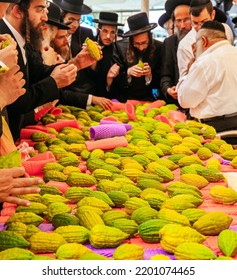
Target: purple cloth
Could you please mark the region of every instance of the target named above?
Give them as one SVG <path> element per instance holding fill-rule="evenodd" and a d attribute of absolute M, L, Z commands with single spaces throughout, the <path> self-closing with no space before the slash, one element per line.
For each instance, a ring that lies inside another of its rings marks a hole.
<path fill-rule="evenodd" d="M 130 124 L 122 124 L 114 121 L 106 120 L 101 120 L 100 123 L 100 125 L 106 125 L 113 124 L 124 125 L 124 127 L 125 127 L 127 131 L 132 129 L 132 125 Z"/>
<path fill-rule="evenodd" d="M 98 139 L 110 138 L 116 136 L 125 136 L 125 135 L 127 131 L 124 125 L 122 124 L 109 124 L 107 125 L 102 125 L 94 126 L 90 127 L 90 135 L 91 139 L 95 140 Z"/>
<path fill-rule="evenodd" d="M 235 226 L 230 226 L 229 229 L 234 230 L 236 233 L 237 231 L 237 225 L 233 225 Z"/>
<path fill-rule="evenodd" d="M 144 252 L 145 250 L 144 259 L 146 260 L 150 260 L 151 257 L 157 254 L 162 254 L 168 256 L 171 260 L 175 260 L 175 256 L 172 254 L 167 253 L 166 251 L 160 248 L 161 249 L 145 249 Z"/>
<path fill-rule="evenodd" d="M 41 231 L 45 232 L 54 231 L 54 226 L 53 228 L 52 224 L 45 223 L 41 223 L 38 227 Z"/>
<path fill-rule="evenodd" d="M 0 224 L 0 231 L 2 231 L 6 229 L 8 227 L 3 224 Z"/>
<path fill-rule="evenodd" d="M 90 249 L 95 253 L 102 255 L 109 258 L 113 257 L 113 254 L 116 248 L 105 248 L 99 249 L 95 248 L 91 245 L 90 244 L 86 244 L 85 246 Z"/>
<path fill-rule="evenodd" d="M 222 158 L 221 164 L 224 165 L 230 165 L 230 161 L 223 159 Z"/>
<path fill-rule="evenodd" d="M 154 255 L 158 254 L 162 254 L 168 256 L 171 260 L 175 260 L 175 258 L 173 254 L 170 254 L 165 251 L 166 250 L 160 249 L 144 249 L 144 260 L 148 260 Z M 95 253 L 102 255 L 106 257 L 111 258 L 113 257 L 113 254 L 116 248 L 107 248 L 97 249 L 92 246 L 93 245 L 87 244 L 85 246 L 90 249 Z"/>

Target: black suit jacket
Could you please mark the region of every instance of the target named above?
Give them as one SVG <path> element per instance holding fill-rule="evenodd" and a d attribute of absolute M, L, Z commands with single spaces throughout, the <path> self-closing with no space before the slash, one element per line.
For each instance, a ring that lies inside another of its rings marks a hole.
<path fill-rule="evenodd" d="M 130 83 L 128 83 L 127 74 L 127 69 L 132 66 L 138 63 L 139 57 L 136 56 L 133 62 L 129 63 L 127 60 L 127 52 L 129 47 L 129 43 L 127 39 L 125 39 L 117 42 L 114 49 L 113 56 L 113 61 L 117 63 L 121 67 L 119 75 L 115 78 L 112 84 L 111 89 L 112 93 L 122 102 L 126 102 L 128 99 L 132 99 L 146 101 L 154 101 L 157 97 L 153 96 L 154 91 L 159 93 L 160 81 L 160 76 L 162 53 L 162 42 L 152 39 L 153 56 L 150 55 L 150 49 L 143 55 L 142 60 L 149 63 L 152 73 L 152 80 L 150 84 L 146 85 L 145 77 L 143 76 L 138 78 L 133 76 Z M 160 98 L 159 94 L 158 96 L 159 100 Z"/>
<path fill-rule="evenodd" d="M 72 36 L 71 43 L 71 53 L 73 57 L 76 56 L 77 53 L 81 51 L 82 47 L 83 44 L 86 38 L 88 37 L 93 40 L 95 40 L 95 38 L 91 29 L 85 27 L 79 26 L 78 28 Z"/>
<path fill-rule="evenodd" d="M 167 89 L 176 85 L 179 79 L 179 73 L 177 59 L 177 52 L 179 41 L 177 35 L 174 34 L 164 40 L 162 48 L 162 58 L 161 79 L 161 85 L 160 83 L 161 90 L 164 96 L 167 103 L 174 103 L 178 106 L 178 101 L 170 96 L 171 95 L 167 94 Z"/>
<path fill-rule="evenodd" d="M 113 48 L 113 44 L 112 44 L 108 46 L 104 46 L 102 49 L 103 57 L 99 62 L 98 60 L 95 71 L 90 68 L 88 68 L 88 74 L 94 87 L 93 90 L 93 94 L 97 96 L 104 97 L 111 99 L 114 97 L 109 93 L 108 92 L 106 88 L 107 80 L 107 74 L 110 68 L 113 64 L 112 62 Z"/>
<path fill-rule="evenodd" d="M 74 57 L 81 51 L 83 43 L 87 37 L 95 41 L 95 37 L 94 37 L 91 29 L 79 26 L 78 28 L 72 36 L 71 43 L 71 53 L 72 57 Z M 76 81 L 69 88 L 69 89 L 76 90 L 79 92 L 86 93 L 88 94 L 93 92 L 93 83 L 90 78 L 88 74 L 87 69 L 83 69 L 78 72 L 78 73 Z"/>
<path fill-rule="evenodd" d="M 43 63 L 40 64 L 38 60 L 36 60 L 33 52 L 31 52 L 31 48 L 26 48 L 26 53 L 28 60 L 28 68 L 24 63 L 21 51 L 18 44 L 17 46 L 18 54 L 18 64 L 21 70 L 24 74 L 24 77 L 27 82 L 25 86 L 26 92 L 23 96 L 19 97 L 15 102 L 7 106 L 8 117 L 9 121 L 9 126 L 13 136 L 14 140 L 17 140 L 19 136 L 20 130 L 24 121 L 24 114 L 29 113 L 37 107 L 46 103 L 54 100 L 59 99 L 60 95 L 59 91 L 55 82 L 53 78 L 49 76 L 52 71 L 54 67 L 50 67 L 43 65 Z M 14 38 L 12 33 L 3 20 L 0 20 L 0 34 L 10 34 Z"/>

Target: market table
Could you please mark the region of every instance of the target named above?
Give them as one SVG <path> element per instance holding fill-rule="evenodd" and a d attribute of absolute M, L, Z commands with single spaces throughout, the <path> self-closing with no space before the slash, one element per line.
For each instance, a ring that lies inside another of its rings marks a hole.
<path fill-rule="evenodd" d="M 43 177 L 43 168 L 46 163 L 51 162 L 57 162 L 57 157 L 50 151 L 41 152 L 30 158 L 25 150 L 32 148 L 36 143 L 31 137 L 33 133 L 38 132 L 49 133 L 51 127 L 55 132 L 50 134 L 50 139 L 57 138 L 55 131 L 59 133 L 64 127 L 69 127 L 83 131 L 83 124 L 75 119 L 59 119 L 52 123 L 44 125 L 41 123 L 35 126 L 29 126 L 21 130 L 21 138 L 19 142 L 20 147 L 24 146 L 23 153 L 24 157 L 23 161 L 23 165 L 29 175 Z M 98 135 L 98 139 L 91 140 L 89 138 L 85 141 L 87 150 L 91 152 L 97 148 L 106 152 L 111 151 L 117 147 L 126 147 L 130 144 L 127 136 L 129 131 L 136 121 L 140 121 L 138 110 L 136 112 L 138 118 L 134 121 L 129 119 L 129 114 L 126 118 L 126 113 L 115 110 L 115 113 L 111 112 L 107 115 L 101 115 L 99 120 L 104 120 L 104 125 L 113 124 L 113 132 L 102 132 L 107 135 L 103 138 L 96 126 L 102 125 L 97 119 L 92 121 L 94 126 L 93 133 L 94 139 Z M 225 213 L 232 217 L 232 222 L 229 229 L 232 229 L 237 232 L 237 211 L 236 204 L 228 205 L 224 205 L 213 201 L 209 194 L 211 188 L 216 185 L 222 185 L 228 187 L 227 181 L 222 181 L 218 182 L 209 182 L 209 184 L 201 189 L 203 203 L 197 208 L 210 212 L 220 211 Z M 159 243 L 146 243 L 138 235 L 124 241 L 124 243 L 141 245 L 144 250 L 144 259 L 150 259 L 152 255 L 161 254 L 168 255 L 171 259 L 175 259 L 174 255 L 166 252 Z M 185 118 L 174 110 L 169 110 L 168 113 L 155 113 L 154 106 L 150 106 L 151 108 L 145 112 L 147 114 L 153 110 L 155 115 L 151 117 L 161 123 L 165 123 L 171 126 L 174 134 L 177 133 L 174 129 L 174 125 L 181 122 L 185 123 Z M 0 230 L 6 230 L 7 226 L 4 224 L 12 214 L 15 213 L 17 206 L 9 203 L 4 203 L 0 218 Z M 227 172 L 236 172 L 236 169 L 230 165 L 230 161 L 224 160 L 220 154 L 214 153 L 212 157 L 218 159 L 220 163 L 220 171 L 224 174 Z M 217 255 L 223 255 L 220 250 L 217 243 L 217 236 L 209 236 L 203 244 L 210 248 Z M 95 248 L 87 242 L 85 245 L 96 253 L 103 255 L 109 258 L 113 258 L 113 253 L 116 248 Z M 66 190 L 71 187 L 65 182 L 61 182 L 50 180 L 45 185 L 54 186 L 60 190 L 64 194 Z M 53 232 L 54 228 L 51 223 L 45 219 L 43 223 L 39 225 L 39 230 L 47 232 Z M 92 174 L 87 168 L 87 162 L 79 156 L 80 162 L 78 167 L 82 173 Z M 180 181 L 180 167 L 172 171 L 174 175 L 174 181 Z M 39 254 L 46 255 L 55 258 L 53 253 Z M 126 211 L 126 208 L 112 208 L 116 210 Z M 169 186 L 170 182 L 162 183 L 165 187 Z M 120 129 L 116 130 L 116 122 L 118 122 Z M 203 143 L 212 141 L 210 139 L 205 139 Z M 73 210 L 77 204 L 70 204 Z M 90 188 L 96 191 L 96 185 Z M 203 160 L 204 167 L 207 162 Z M 134 106 L 134 112 L 138 107 Z M 163 158 L 169 158 L 165 154 Z M 233 257 L 237 260 L 237 254 Z M 126 126 L 130 128 L 127 132 Z M 145 118 L 145 123 L 149 120 Z M 122 127 L 123 122 L 125 127 Z M 163 104 L 160 104 L 161 108 Z M 119 119 L 119 113 L 121 117 Z"/>

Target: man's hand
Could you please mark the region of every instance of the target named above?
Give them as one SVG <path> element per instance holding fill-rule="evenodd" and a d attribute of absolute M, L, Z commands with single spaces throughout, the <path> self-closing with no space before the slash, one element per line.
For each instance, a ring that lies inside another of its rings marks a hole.
<path fill-rule="evenodd" d="M 79 71 L 92 65 L 97 61 L 93 58 L 91 56 L 86 47 L 86 44 L 84 44 L 82 50 L 76 55 L 77 56 L 68 62 L 70 63 L 74 63 L 77 68 L 78 72 Z M 100 51 L 101 55 L 101 60 L 102 58 L 102 51 Z"/>
<path fill-rule="evenodd" d="M 128 67 L 127 73 L 128 77 L 129 77 L 133 76 L 138 78 L 145 75 L 144 72 L 144 70 L 140 67 L 137 65 L 135 65 L 133 66 L 129 68 Z"/>
<path fill-rule="evenodd" d="M 152 76 L 152 73 L 150 65 L 146 62 L 144 63 L 143 74 L 149 78 L 153 77 Z"/>
<path fill-rule="evenodd" d="M 0 46 L 4 41 L 9 40 L 10 42 L 10 44 L 4 48 L 2 49 L 0 49 L 0 59 L 4 64 L 10 68 L 17 64 L 18 57 L 18 53 L 17 48 L 16 50 L 17 45 L 13 38 L 10 35 L 6 34 L 4 35 L 0 35 Z"/>
<path fill-rule="evenodd" d="M 4 169 L 0 169 L 0 201 L 3 202 L 14 203 L 19 205 L 28 206 L 30 205 L 30 202 L 24 199 L 19 199 L 21 198 L 16 197 L 17 195 L 30 194 L 38 193 L 40 192 L 40 188 L 34 185 L 37 185 L 43 183 L 43 180 L 39 178 L 21 177 L 26 175 L 25 170 L 23 167 L 13 167 L 15 168 Z"/>
<path fill-rule="evenodd" d="M 113 104 L 111 100 L 103 97 L 92 96 L 92 103 L 93 105 L 97 105 L 101 106 L 104 110 L 110 110 L 110 108 L 112 105 Z"/>
<path fill-rule="evenodd" d="M 107 74 L 107 78 L 113 78 L 117 77 L 117 74 L 118 76 L 120 70 L 120 66 L 116 63 L 112 65 L 109 70 Z"/>
<path fill-rule="evenodd" d="M 8 105 L 12 103 L 22 95 L 27 91 L 23 88 L 25 81 L 23 78 L 23 73 L 18 71 L 21 69 L 18 65 L 15 65 L 5 73 L 0 75 L 0 108 L 3 108 Z"/>
<path fill-rule="evenodd" d="M 176 86 L 172 86 L 174 87 L 171 87 L 167 89 L 167 93 L 173 98 L 177 100 L 178 98 L 177 91 L 176 90 Z"/>
<path fill-rule="evenodd" d="M 119 65 L 115 63 L 115 64 L 112 65 L 107 74 L 107 88 L 111 88 L 110 87 L 112 83 L 114 78 L 118 76 L 120 70 L 120 66 Z"/>
<path fill-rule="evenodd" d="M 56 83 L 58 88 L 63 88 L 69 85 L 73 82 L 75 81 L 77 74 L 77 69 L 75 65 L 71 64 L 62 64 L 55 67 L 50 76 L 54 79 Z"/>
<path fill-rule="evenodd" d="M 44 64 L 49 65 L 49 66 L 54 65 L 58 63 L 59 63 L 58 60 L 58 56 L 59 56 L 52 47 L 48 46 L 44 46 L 41 50 L 41 54 L 43 59 Z"/>

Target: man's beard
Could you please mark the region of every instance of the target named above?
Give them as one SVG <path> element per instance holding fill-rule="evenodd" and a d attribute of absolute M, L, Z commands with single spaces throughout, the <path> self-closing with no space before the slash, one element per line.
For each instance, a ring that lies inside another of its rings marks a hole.
<path fill-rule="evenodd" d="M 188 34 L 190 30 L 185 29 L 181 30 L 177 29 L 177 35 L 180 42 L 187 34 Z"/>
<path fill-rule="evenodd" d="M 21 26 L 21 29 L 23 37 L 26 39 L 26 43 L 29 43 L 34 49 L 39 51 L 41 50 L 42 42 L 42 38 L 41 27 L 43 23 L 40 23 L 37 27 L 33 27 L 30 21 L 25 19 L 24 19 Z"/>
<path fill-rule="evenodd" d="M 60 56 L 64 59 L 69 59 L 70 55 L 70 49 L 69 45 L 66 45 L 60 48 L 56 46 L 54 45 L 56 44 L 51 43 L 53 44 L 51 44 L 57 54 L 62 55 Z"/>
<path fill-rule="evenodd" d="M 134 47 L 134 52 L 136 57 L 142 59 L 144 61 L 148 61 L 150 50 L 149 45 L 146 49 L 142 50 L 142 51 Z"/>

